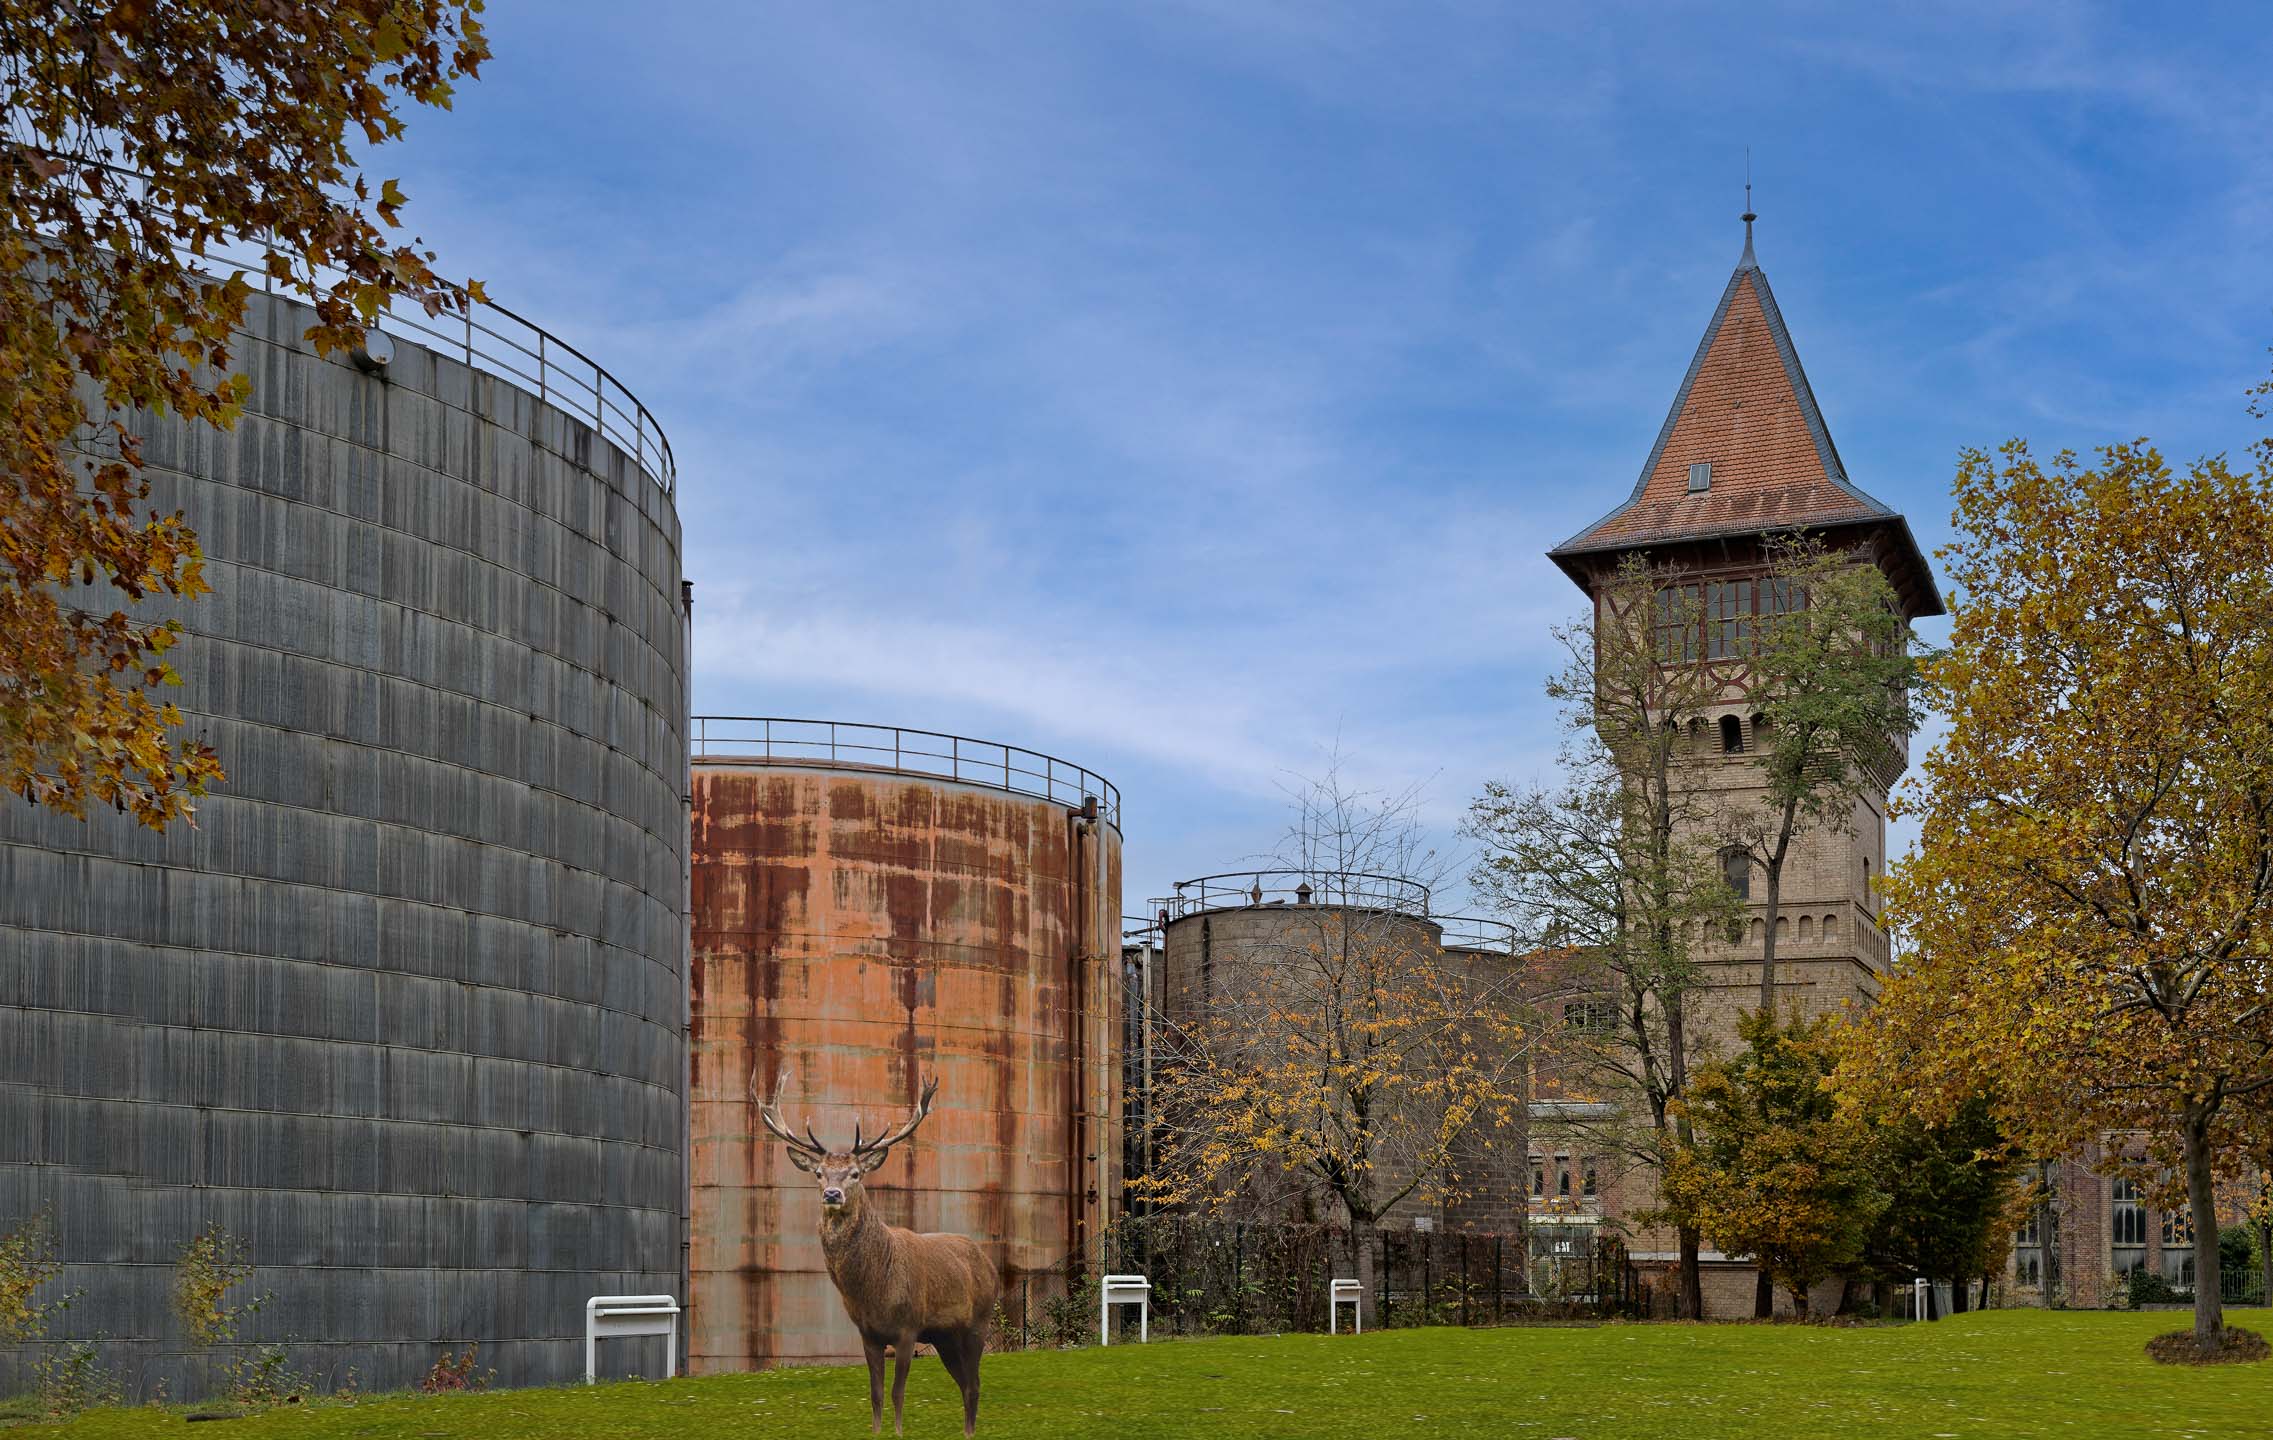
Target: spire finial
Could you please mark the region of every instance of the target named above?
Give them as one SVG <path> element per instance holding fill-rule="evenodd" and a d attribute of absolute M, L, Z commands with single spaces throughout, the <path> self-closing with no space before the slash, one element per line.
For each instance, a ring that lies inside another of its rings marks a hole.
<path fill-rule="evenodd" d="M 1746 147 L 1746 206 L 1741 218 L 1745 226 L 1745 241 L 1739 268 L 1757 268 L 1753 247 L 1753 223 L 1757 217 L 1752 206 L 1752 186 L 1749 147 Z"/>

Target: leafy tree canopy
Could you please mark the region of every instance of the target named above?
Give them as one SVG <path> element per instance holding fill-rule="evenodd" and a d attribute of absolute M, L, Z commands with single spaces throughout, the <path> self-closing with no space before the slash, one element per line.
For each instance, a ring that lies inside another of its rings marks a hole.
<path fill-rule="evenodd" d="M 130 416 L 159 411 L 227 428 L 242 411 L 250 384 L 228 370 L 231 331 L 241 323 L 252 281 L 215 259 L 236 238 L 266 249 L 255 278 L 314 306 L 308 338 L 325 353 L 354 344 L 391 301 L 408 296 L 435 311 L 480 292 L 442 287 L 417 241 L 389 239 L 405 197 L 393 179 L 374 187 L 359 173 L 355 152 L 399 137 L 407 105 L 449 106 L 454 81 L 475 75 L 488 52 L 475 0 L 73 0 L 0 0 L 0 95 L 8 125 L 0 146 L 0 690 L 0 783 L 28 799 L 81 815 L 89 801 L 111 805 L 156 828 L 185 815 L 222 769 L 208 746 L 169 734 L 182 718 L 163 690 L 180 682 L 166 655 L 181 635 L 178 620 L 133 614 L 134 602 L 204 594 L 200 546 L 185 514 L 138 513 L 149 492 Z"/>

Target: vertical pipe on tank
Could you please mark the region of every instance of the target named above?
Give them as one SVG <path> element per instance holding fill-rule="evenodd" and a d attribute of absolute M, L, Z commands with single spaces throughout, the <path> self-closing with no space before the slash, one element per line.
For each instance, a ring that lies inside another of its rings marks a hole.
<path fill-rule="evenodd" d="M 1068 815 L 1070 907 L 1073 933 L 1070 939 L 1065 990 L 1066 1028 L 1069 1044 L 1068 1087 L 1069 1150 L 1066 1169 L 1067 1181 L 1066 1251 L 1069 1266 L 1079 1263 L 1073 1258 L 1082 1251 L 1082 1204 L 1081 1189 L 1083 1146 L 1086 1134 L 1085 1073 L 1086 1010 L 1081 991 L 1082 958 L 1086 954 L 1088 923 L 1086 896 L 1089 891 L 1085 842 L 1087 828 L 1083 814 L 1076 810 Z"/>
<path fill-rule="evenodd" d="M 691 700 L 693 583 L 682 579 L 682 644 L 681 661 L 683 841 L 682 852 L 682 937 L 684 963 L 681 982 L 683 1089 L 681 1112 L 680 1181 L 681 1218 L 679 1252 L 679 1303 L 691 1311 L 692 1165 L 692 1108 L 695 1084 L 694 1038 L 692 1031 L 692 985 L 695 962 L 693 934 L 693 803 L 692 764 L 694 741 Z M 677 1373 L 690 1374 L 693 1321 L 691 1314 L 677 1328 Z"/>

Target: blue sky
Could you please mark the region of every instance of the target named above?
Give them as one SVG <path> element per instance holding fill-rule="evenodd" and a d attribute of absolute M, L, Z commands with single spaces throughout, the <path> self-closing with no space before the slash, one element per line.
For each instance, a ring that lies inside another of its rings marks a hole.
<path fill-rule="evenodd" d="M 495 60 L 450 115 L 424 115 L 373 171 L 402 177 L 412 223 L 459 273 L 603 360 L 660 416 L 676 447 L 697 617 L 696 711 L 873 720 L 1008 740 L 1087 764 L 1124 790 L 1129 912 L 1174 878 L 1236 867 L 1271 847 L 1286 819 L 1284 787 L 1339 752 L 1358 784 L 1423 790 L 1443 842 L 1484 778 L 1547 775 L 1558 733 L 1539 688 L 1578 595 L 1541 554 L 1627 493 L 1739 249 L 1746 146 L 1757 187 L 1758 249 L 1850 473 L 1939 544 L 1956 450 L 2021 433 L 2046 450 L 2148 434 L 2178 455 L 2244 447 L 2243 387 L 2265 374 L 2273 317 L 2273 41 L 2255 8 L 1992 4 L 1863 7 L 1229 3 L 697 5 L 491 0 Z"/>

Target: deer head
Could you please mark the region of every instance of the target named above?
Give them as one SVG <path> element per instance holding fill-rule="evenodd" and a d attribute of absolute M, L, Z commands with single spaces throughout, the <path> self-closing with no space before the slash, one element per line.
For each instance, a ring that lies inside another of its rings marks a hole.
<path fill-rule="evenodd" d="M 802 1136 L 792 1131 L 781 1117 L 778 1106 L 786 1090 L 788 1075 L 786 1070 L 778 1076 L 773 1100 L 758 1103 L 758 1115 L 768 1131 L 789 1147 L 789 1158 L 796 1168 L 817 1178 L 825 1213 L 847 1219 L 857 1212 L 862 1200 L 861 1180 L 881 1166 L 892 1147 L 909 1137 L 930 1113 L 938 1085 L 936 1076 L 924 1082 L 917 1105 L 902 1123 L 873 1140 L 863 1140 L 858 1121 L 850 1149 L 832 1150 L 815 1137 L 809 1120 Z"/>

